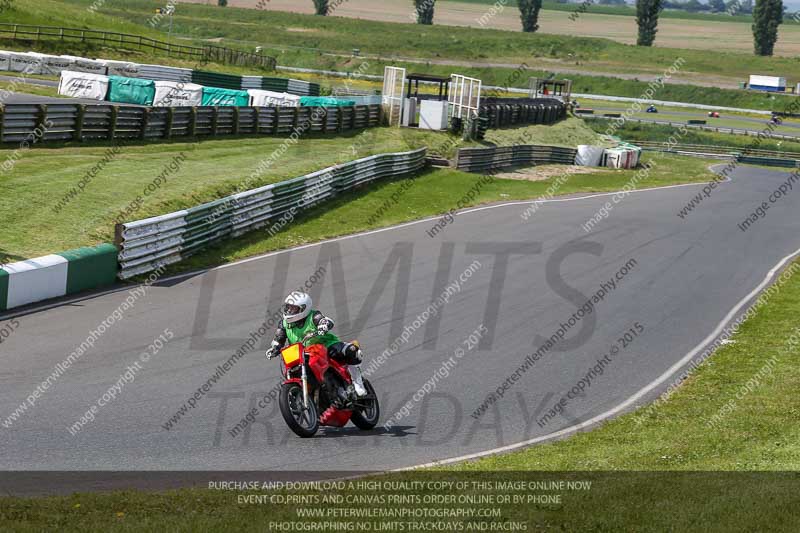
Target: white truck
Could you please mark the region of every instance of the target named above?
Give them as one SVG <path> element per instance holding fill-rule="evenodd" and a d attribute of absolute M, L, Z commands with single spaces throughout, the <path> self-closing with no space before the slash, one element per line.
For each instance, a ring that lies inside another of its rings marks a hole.
<path fill-rule="evenodd" d="M 749 88 L 755 90 L 760 90 L 770 92 L 785 92 L 786 88 L 786 79 L 782 77 L 755 75 L 750 75 L 749 80 Z"/>

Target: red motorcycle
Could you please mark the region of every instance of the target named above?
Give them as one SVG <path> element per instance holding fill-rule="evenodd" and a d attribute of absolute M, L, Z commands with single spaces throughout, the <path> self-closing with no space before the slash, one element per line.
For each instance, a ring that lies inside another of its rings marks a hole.
<path fill-rule="evenodd" d="M 279 395 L 279 406 L 283 417 L 290 429 L 299 436 L 304 438 L 313 437 L 321 426 L 343 427 L 351 420 L 359 429 L 366 430 L 372 429 L 377 425 L 380 413 L 378 398 L 369 380 L 363 379 L 367 394 L 357 398 L 351 386 L 352 380 L 347 367 L 328 357 L 326 347 L 320 344 L 306 345 L 307 341 L 317 335 L 311 331 L 301 341 L 290 345 L 281 350 L 282 372 L 284 379 Z"/>

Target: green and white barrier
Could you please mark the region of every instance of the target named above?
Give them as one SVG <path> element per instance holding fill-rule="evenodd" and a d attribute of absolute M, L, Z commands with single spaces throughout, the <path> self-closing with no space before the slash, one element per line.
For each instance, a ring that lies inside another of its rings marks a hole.
<path fill-rule="evenodd" d="M 117 275 L 117 248 L 111 244 L 103 244 L 93 247 L 82 248 L 8 264 L 0 267 L 0 311 L 10 309 L 45 300 L 100 287 L 114 283 Z"/>

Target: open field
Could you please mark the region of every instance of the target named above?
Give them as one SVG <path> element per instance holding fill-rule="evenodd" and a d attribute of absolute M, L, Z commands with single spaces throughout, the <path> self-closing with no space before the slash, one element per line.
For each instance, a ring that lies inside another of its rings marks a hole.
<path fill-rule="evenodd" d="M 664 9 L 659 16 L 660 19 L 667 18 L 693 20 L 701 20 L 725 22 L 736 22 L 748 24 L 752 24 L 752 15 L 738 13 L 732 16 L 726 12 L 720 13 L 692 12 L 676 9 Z M 631 5 L 610 5 L 593 3 L 587 7 L 586 13 L 626 16 L 635 17 L 635 7 Z M 542 11 L 565 11 L 571 13 L 575 11 L 577 7 L 575 3 L 559 3 L 553 0 L 543 0 L 542 5 Z M 477 4 L 488 7 L 494 5 L 497 0 L 440 0 L 440 2 L 448 2 Z M 518 4 L 517 0 L 506 0 L 506 9 L 516 9 Z M 789 24 L 796 23 L 788 16 L 784 23 Z M 789 6 L 789 14 L 793 11 Z"/>
<path fill-rule="evenodd" d="M 728 22 L 722 18 L 700 19 L 662 17 L 659 22 L 658 32 L 655 45 L 659 47 L 752 53 L 752 34 L 748 25 L 742 21 Z M 561 11 L 542 9 L 539 20 L 540 32 L 550 34 L 605 38 L 627 44 L 635 44 L 636 26 L 635 17 L 593 13 L 592 8 L 573 21 L 568 18 L 578 5 L 564 5 Z M 519 12 L 515 6 L 509 6 L 493 16 L 489 16 L 480 23 L 493 3 L 473 3 L 449 1 L 437 3 L 434 22 L 439 25 L 462 26 L 520 31 Z M 334 15 L 342 17 L 352 17 L 386 22 L 411 23 L 412 7 L 409 0 L 383 0 L 376 2 L 369 0 L 348 0 L 335 9 Z M 800 54 L 800 25 L 786 24 L 780 27 L 775 54 L 788 57 Z M 312 2 L 298 2 L 294 0 L 271 0 L 263 5 L 265 10 L 277 10 L 313 14 Z M 259 0 L 230 0 L 229 6 L 251 8 L 259 4 Z M 179 0 L 188 3 L 208 4 L 208 0 Z"/>

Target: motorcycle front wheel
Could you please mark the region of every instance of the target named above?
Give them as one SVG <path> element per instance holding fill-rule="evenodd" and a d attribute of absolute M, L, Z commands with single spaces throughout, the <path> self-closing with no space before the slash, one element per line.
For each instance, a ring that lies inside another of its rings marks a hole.
<path fill-rule="evenodd" d="M 351 416 L 351 420 L 359 429 L 366 430 L 372 429 L 377 425 L 380 415 L 380 410 L 377 395 L 369 380 L 364 379 L 364 385 L 367 390 L 367 394 L 366 399 L 358 400 Z"/>
<path fill-rule="evenodd" d="M 318 412 L 316 406 L 311 398 L 309 397 L 308 408 L 304 408 L 303 395 L 302 387 L 296 383 L 288 383 L 282 385 L 279 398 L 279 404 L 280 410 L 285 421 L 289 427 L 294 433 L 303 438 L 313 437 L 319 429 L 319 425 Z"/>

